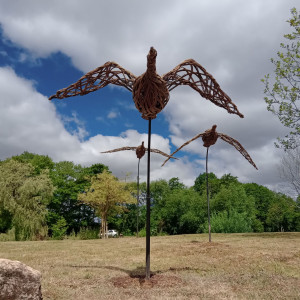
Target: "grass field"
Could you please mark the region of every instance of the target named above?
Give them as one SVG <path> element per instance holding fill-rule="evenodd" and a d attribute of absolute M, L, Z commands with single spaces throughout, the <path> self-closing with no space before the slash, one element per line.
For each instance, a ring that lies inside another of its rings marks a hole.
<path fill-rule="evenodd" d="M 20 261 L 42 272 L 42 290 L 44 299 L 79 299 L 83 300 L 106 299 L 300 299 L 300 233 L 263 233 L 261 234 L 212 234 L 212 243 L 208 243 L 208 235 L 191 235 L 156 237 L 151 237 L 151 270 L 153 274 L 150 281 L 144 282 L 143 278 L 145 261 L 145 239 L 133 237 L 103 240 L 76 240 L 25 242 L 0 242 L 0 257 Z"/>

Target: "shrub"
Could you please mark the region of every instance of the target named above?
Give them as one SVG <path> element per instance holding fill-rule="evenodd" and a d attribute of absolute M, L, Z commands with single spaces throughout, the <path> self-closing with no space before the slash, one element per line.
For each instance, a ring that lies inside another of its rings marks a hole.
<path fill-rule="evenodd" d="M 231 210 L 228 212 L 229 211 L 224 211 L 217 213 L 213 213 L 211 217 L 211 231 L 217 233 L 235 233 L 248 232 L 252 232 L 251 223 L 251 222 L 247 217 L 246 213 L 239 213 L 235 210 Z M 208 223 L 205 228 L 205 232 L 208 232 Z"/>
<path fill-rule="evenodd" d="M 0 236 L 0 242 L 11 241 L 15 241 L 15 229 L 14 227 L 11 229 L 7 231 L 9 232 L 5 233 L 1 233 Z"/>
<path fill-rule="evenodd" d="M 56 223 L 52 225 L 52 239 L 59 240 L 65 239 L 64 238 L 65 236 L 68 228 L 66 220 L 62 217 L 56 222 Z"/>
<path fill-rule="evenodd" d="M 99 230 L 90 228 L 88 227 L 82 227 L 81 226 L 80 231 L 77 235 L 78 238 L 82 240 L 94 239 L 98 239 L 99 237 Z"/>

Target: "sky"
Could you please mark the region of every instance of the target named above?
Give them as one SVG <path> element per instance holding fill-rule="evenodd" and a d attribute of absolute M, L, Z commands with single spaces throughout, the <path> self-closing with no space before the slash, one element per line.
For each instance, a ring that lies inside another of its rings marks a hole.
<path fill-rule="evenodd" d="M 180 86 L 170 92 L 170 100 L 165 108 L 152 122 L 152 137 L 151 146 L 169 154 L 191 138 L 216 124 L 218 132 L 226 134 L 239 141 L 250 155 L 259 169 L 254 169 L 235 148 L 221 140 L 209 149 L 208 169 L 219 177 L 229 173 L 243 182 L 254 182 L 277 191 L 285 191 L 287 186 L 279 171 L 283 151 L 274 146 L 277 137 L 282 137 L 288 132 L 274 115 L 267 111 L 264 99 L 264 87 L 261 81 L 265 74 L 274 74 L 274 67 L 270 61 L 280 49 L 280 43 L 285 41 L 283 35 L 292 31 L 287 21 L 290 17 L 290 9 L 299 6 L 298 0 L 253 0 L 249 1 L 231 0 L 184 0 L 147 1 L 133 0 L 124 1 L 68 0 L 16 0 L 12 1 L 0 0 L 0 159 L 2 160 L 26 151 L 49 156 L 55 161 L 67 160 L 85 166 L 103 162 L 119 179 L 136 180 L 138 159 L 133 151 L 118 152 L 113 154 L 103 154 L 99 152 L 126 146 L 138 146 L 143 141 L 147 144 L 148 123 L 136 109 L 130 92 L 124 88 L 111 85 L 87 95 L 49 101 L 47 97 L 75 82 L 86 73 L 112 60 L 138 77 L 145 72 L 147 55 L 152 45 L 157 51 L 157 73 L 163 75 L 188 58 L 194 59 L 212 75 L 244 115 L 244 120 L 204 99 L 193 89 Z M 151 180 L 177 178 L 188 186 L 192 186 L 197 176 L 205 171 L 205 159 L 206 149 L 199 138 L 176 154 L 179 160 L 171 160 L 162 168 L 164 157 L 157 154 L 151 155 Z M 146 155 L 140 162 L 140 180 L 144 181 L 146 177 Z"/>

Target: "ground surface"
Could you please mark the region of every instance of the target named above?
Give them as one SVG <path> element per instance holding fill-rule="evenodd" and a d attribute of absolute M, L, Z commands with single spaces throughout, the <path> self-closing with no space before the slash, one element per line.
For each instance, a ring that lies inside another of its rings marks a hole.
<path fill-rule="evenodd" d="M 74 300 L 115 299 L 246 299 L 300 299 L 300 233 L 264 233 L 262 234 L 212 234 L 212 243 L 208 243 L 208 235 L 192 235 L 157 237 L 151 237 L 151 267 L 152 275 L 150 281 L 145 281 L 144 277 L 145 253 L 145 238 L 123 238 L 103 240 L 93 240 L 81 241 L 77 240 L 26 242 L 0 242 L 0 257 L 20 261 L 42 272 L 42 290 L 44 299 L 59 300 L 70 299 Z"/>

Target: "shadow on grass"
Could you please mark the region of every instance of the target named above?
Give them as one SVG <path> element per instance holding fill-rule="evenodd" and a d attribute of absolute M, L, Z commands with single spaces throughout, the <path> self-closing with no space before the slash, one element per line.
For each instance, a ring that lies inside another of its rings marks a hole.
<path fill-rule="evenodd" d="M 84 268 L 89 269 L 93 268 L 104 269 L 115 271 L 120 271 L 127 274 L 128 275 L 132 278 L 145 278 L 145 267 L 137 267 L 137 268 L 133 270 L 129 270 L 114 266 L 96 266 L 78 265 L 67 265 L 68 267 L 75 268 Z M 150 277 L 154 276 L 154 275 L 163 273 L 163 271 L 157 271 L 155 272 L 151 272 Z"/>
<path fill-rule="evenodd" d="M 136 278 L 140 280 L 144 280 L 145 278 L 145 267 L 139 267 L 135 268 L 137 269 L 129 270 L 114 266 L 96 266 L 76 265 L 68 265 L 68 267 L 75 268 L 84 268 L 89 269 L 93 268 L 104 269 L 115 271 L 120 271 L 127 274 L 128 276 L 132 278 Z M 163 270 L 158 270 L 154 272 L 151 271 L 150 276 L 151 277 L 156 276 L 154 275 L 162 274 L 168 272 L 172 272 L 193 271 L 198 272 L 201 270 L 197 268 L 185 267 L 176 268 L 178 267 L 170 267 L 169 269 Z"/>

